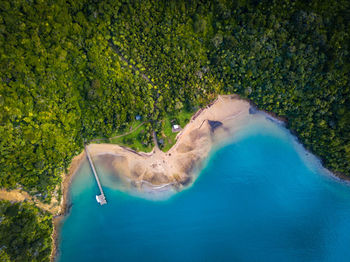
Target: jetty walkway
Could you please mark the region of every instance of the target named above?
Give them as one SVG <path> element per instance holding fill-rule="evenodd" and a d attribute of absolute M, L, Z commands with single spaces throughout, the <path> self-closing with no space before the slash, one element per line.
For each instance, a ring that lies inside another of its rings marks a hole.
<path fill-rule="evenodd" d="M 92 160 L 87 148 L 87 147 L 85 144 L 85 149 L 86 155 L 93 173 L 95 177 L 97 183 L 100 191 L 100 195 L 96 195 L 96 199 L 99 204 L 102 205 L 107 204 L 107 203 L 102 187 L 98 176 Z"/>

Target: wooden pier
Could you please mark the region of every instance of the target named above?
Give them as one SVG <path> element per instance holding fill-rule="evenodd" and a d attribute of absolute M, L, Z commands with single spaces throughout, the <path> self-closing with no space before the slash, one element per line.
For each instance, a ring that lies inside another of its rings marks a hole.
<path fill-rule="evenodd" d="M 100 191 L 100 195 L 96 195 L 96 199 L 99 204 L 102 205 L 107 204 L 107 203 L 102 187 L 98 176 L 92 160 L 89 153 L 86 145 L 85 144 L 85 149 L 86 155 L 93 173 L 95 177 L 97 183 Z"/>

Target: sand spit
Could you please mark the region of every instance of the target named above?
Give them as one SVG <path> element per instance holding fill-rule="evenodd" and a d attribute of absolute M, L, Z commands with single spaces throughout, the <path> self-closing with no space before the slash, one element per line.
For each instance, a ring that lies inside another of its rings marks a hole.
<path fill-rule="evenodd" d="M 164 152 L 155 147 L 151 153 L 135 152 L 127 148 L 111 144 L 90 144 L 88 147 L 93 158 L 102 155 L 107 154 L 114 155 L 112 166 L 116 174 L 130 182 L 134 186 L 140 189 L 146 184 L 156 187 L 170 184 L 179 189 L 193 181 L 194 175 L 214 145 L 232 136 L 236 126 L 249 114 L 250 103 L 241 99 L 235 95 L 220 96 L 210 105 L 203 109 L 199 110 L 181 132 L 177 136 L 177 142 L 168 152 Z"/>

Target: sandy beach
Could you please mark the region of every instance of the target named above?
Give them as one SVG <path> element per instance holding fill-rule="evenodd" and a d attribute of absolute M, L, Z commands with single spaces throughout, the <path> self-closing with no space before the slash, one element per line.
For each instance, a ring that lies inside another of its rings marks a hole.
<path fill-rule="evenodd" d="M 214 145 L 232 136 L 236 125 L 246 117 L 249 113 L 250 103 L 234 95 L 228 96 L 220 96 L 210 105 L 194 114 L 190 121 L 177 136 L 176 144 L 167 152 L 163 152 L 156 147 L 150 153 L 136 152 L 121 146 L 110 144 L 89 144 L 88 149 L 93 158 L 107 154 L 114 156 L 112 166 L 115 172 L 119 177 L 124 178 L 136 187 L 141 188 L 143 184 L 158 186 L 171 184 L 178 188 L 185 186 L 192 181 L 196 172 Z"/>

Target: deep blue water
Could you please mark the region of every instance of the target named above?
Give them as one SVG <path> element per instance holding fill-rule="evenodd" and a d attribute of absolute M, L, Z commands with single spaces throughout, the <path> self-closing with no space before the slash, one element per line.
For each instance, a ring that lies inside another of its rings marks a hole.
<path fill-rule="evenodd" d="M 217 150 L 213 151 L 199 177 L 191 187 L 164 200 L 149 200 L 115 189 L 113 181 L 105 176 L 102 181 L 109 204 L 101 207 L 96 203 L 95 196 L 98 190 L 87 163 L 82 165 L 72 184 L 72 197 L 73 207 L 62 227 L 59 246 L 60 252 L 59 261 L 263 261 L 350 261 L 350 186 L 329 176 L 314 157 L 306 152 L 285 129 L 260 116 L 254 119 L 236 134 L 231 143 Z M 100 172 L 104 169 L 99 165 Z"/>

